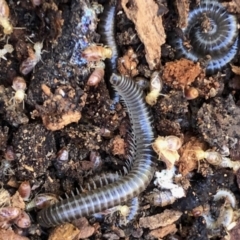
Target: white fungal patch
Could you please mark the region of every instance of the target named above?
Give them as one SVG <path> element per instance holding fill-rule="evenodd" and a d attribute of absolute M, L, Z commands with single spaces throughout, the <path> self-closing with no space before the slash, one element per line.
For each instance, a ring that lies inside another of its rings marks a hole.
<path fill-rule="evenodd" d="M 170 190 L 171 194 L 173 198 L 181 198 L 185 196 L 185 192 L 182 186 L 180 186 L 174 183 L 173 180 L 175 173 L 176 168 L 174 166 L 172 169 L 168 170 L 163 170 L 160 172 L 156 172 L 155 174 L 156 180 L 155 178 L 154 184 L 158 186 L 159 188 L 167 190 Z"/>

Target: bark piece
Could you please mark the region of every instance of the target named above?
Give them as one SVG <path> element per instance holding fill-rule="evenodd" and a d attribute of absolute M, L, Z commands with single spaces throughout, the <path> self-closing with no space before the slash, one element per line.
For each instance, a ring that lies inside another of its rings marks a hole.
<path fill-rule="evenodd" d="M 161 46 L 165 41 L 166 36 L 164 29 L 162 25 L 162 18 L 156 15 L 159 9 L 158 5 L 154 1 L 136 0 L 122 0 L 122 6 L 127 16 L 130 20 L 134 22 L 137 31 L 140 39 L 143 43 L 145 47 L 146 55 L 146 59 L 149 65 L 150 69 L 154 69 L 158 68 L 160 64 L 161 50 Z"/>
<path fill-rule="evenodd" d="M 166 209 L 163 213 L 162 213 L 147 217 L 144 217 L 140 218 L 139 225 L 141 227 L 152 229 L 155 229 L 160 227 L 164 227 L 173 223 L 179 219 L 181 217 L 182 213 L 183 212 L 171 210 Z"/>

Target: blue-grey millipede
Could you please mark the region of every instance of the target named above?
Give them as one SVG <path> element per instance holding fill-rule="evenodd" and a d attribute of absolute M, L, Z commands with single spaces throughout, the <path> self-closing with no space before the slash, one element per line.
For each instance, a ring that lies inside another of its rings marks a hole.
<path fill-rule="evenodd" d="M 198 7 L 190 12 L 188 18 L 188 23 L 187 27 L 182 29 L 184 35 L 190 43 L 191 48 L 189 50 L 185 45 L 183 39 L 175 36 L 170 42 L 176 49 L 176 57 L 179 58 L 184 57 L 193 61 L 196 62 L 201 59 L 206 59 L 207 55 L 211 56 L 206 62 L 206 73 L 211 74 L 215 73 L 222 68 L 233 59 L 237 52 L 238 48 L 238 25 L 236 16 L 229 13 L 226 10 L 222 5 L 215 0 L 203 0 Z"/>
<path fill-rule="evenodd" d="M 101 15 L 99 16 L 100 20 L 97 30 L 101 37 L 100 38 L 100 42 L 105 45 L 111 48 L 112 52 L 112 56 L 110 59 L 106 59 L 105 62 L 106 67 L 105 68 L 105 77 L 107 86 L 109 90 L 110 96 L 113 101 L 113 105 L 114 104 L 119 102 L 119 94 L 118 94 L 112 89 L 112 85 L 110 83 L 110 78 L 112 74 L 113 73 L 117 73 L 117 61 L 119 57 L 119 52 L 117 44 L 115 39 L 116 27 L 116 13 L 117 9 L 116 2 L 112 5 L 104 5 L 104 9 Z"/>
<path fill-rule="evenodd" d="M 38 214 L 38 221 L 41 226 L 48 227 L 54 226 L 66 222 L 70 222 L 75 219 L 103 211 L 112 207 L 128 201 L 141 193 L 149 184 L 153 177 L 155 170 L 155 164 L 156 156 L 151 146 L 154 136 L 154 132 L 152 127 L 153 117 L 145 101 L 143 92 L 134 81 L 130 78 L 115 74 L 113 74 L 110 80 L 113 86 L 123 99 L 128 111 L 133 131 L 133 137 L 136 143 L 136 154 L 135 159 L 133 159 L 131 168 L 128 174 L 119 179 L 118 181 L 94 190 L 88 193 L 78 194 L 70 198 L 65 199 L 45 209 L 41 210 Z"/>
<path fill-rule="evenodd" d="M 93 176 L 95 177 L 90 178 L 88 183 L 87 183 L 85 188 L 89 190 L 90 192 L 92 189 L 96 189 L 112 183 L 118 181 L 122 176 L 122 174 L 117 172 L 113 173 L 109 172 L 98 175 Z M 130 200 L 123 204 L 125 205 L 129 208 L 129 212 L 128 213 L 125 217 L 125 224 L 119 224 L 121 225 L 125 225 L 132 221 L 136 216 L 138 213 L 139 208 L 139 204 L 138 197 L 134 197 L 134 198 Z"/>

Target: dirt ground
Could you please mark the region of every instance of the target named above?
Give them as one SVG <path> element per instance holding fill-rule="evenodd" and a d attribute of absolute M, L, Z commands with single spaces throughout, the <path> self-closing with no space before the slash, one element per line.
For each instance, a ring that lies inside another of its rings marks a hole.
<path fill-rule="evenodd" d="M 102 40 L 106 33 L 100 32 L 99 25 L 107 13 L 100 14 L 108 7 L 114 5 L 114 1 L 95 0 L 0 0 L 0 184 L 0 239 L 65 239 L 162 239 L 175 240 L 240 239 L 239 204 L 238 200 L 240 195 L 240 103 L 239 99 L 240 81 L 240 63 L 238 50 L 232 61 L 214 74 L 206 74 L 207 57 L 194 62 L 186 58 L 178 59 L 176 47 L 170 43 L 173 36 L 183 39 L 185 46 L 191 45 L 190 36 L 183 36 L 183 30 L 187 25 L 188 14 L 198 7 L 200 1 L 134 0 L 117 0 L 115 20 L 114 32 L 107 37 L 116 41 L 117 52 L 115 63 L 106 64 L 104 70 L 104 61 L 115 45 L 105 46 Z M 156 132 L 156 140 L 152 145 L 161 160 L 157 160 L 155 177 L 145 191 L 127 206 L 130 210 L 135 209 L 134 217 L 130 220 L 121 207 L 113 209 L 52 228 L 42 228 L 36 220 L 37 214 L 41 209 L 73 194 L 77 194 L 77 190 L 87 192 L 98 185 L 100 176 L 108 179 L 109 174 L 124 170 L 132 142 L 131 125 L 126 108 L 114 94 L 109 83 L 109 77 L 113 70 L 133 78 L 146 94 L 154 119 L 153 127 Z M 238 0 L 230 0 L 221 4 L 239 20 L 240 16 L 240 4 Z M 154 79 L 160 81 L 160 86 L 151 85 Z M 116 63 L 116 69 L 112 67 Z"/>

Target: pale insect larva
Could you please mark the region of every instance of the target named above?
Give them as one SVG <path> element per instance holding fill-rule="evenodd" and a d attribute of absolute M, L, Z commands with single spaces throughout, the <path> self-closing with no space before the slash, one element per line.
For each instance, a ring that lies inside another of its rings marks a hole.
<path fill-rule="evenodd" d="M 212 74 L 223 68 L 233 59 L 237 52 L 238 40 L 238 30 L 237 17 L 227 12 L 225 8 L 221 4 L 214 0 L 212 1 L 202 1 L 198 7 L 190 12 L 188 18 L 188 23 L 187 27 L 182 29 L 184 36 L 188 38 L 191 47 L 189 50 L 185 45 L 182 38 L 175 36 L 169 42 L 176 48 L 177 58 L 185 57 L 195 62 L 202 59 L 206 59 L 207 55 L 211 57 L 206 62 L 206 70 L 207 74 Z"/>
<path fill-rule="evenodd" d="M 234 209 L 236 206 L 236 199 L 233 193 L 229 190 L 225 188 L 220 188 L 217 192 L 213 197 L 214 202 L 221 200 L 219 199 L 225 199 L 225 201 L 224 205 L 220 208 L 220 212 L 218 218 L 214 219 L 209 211 L 208 212 L 203 214 L 204 220 L 205 218 L 206 224 L 208 229 L 211 230 L 211 234 L 216 235 L 218 235 L 222 226 L 223 226 L 227 229 L 231 229 L 231 227 L 235 225 L 234 218 Z"/>
<path fill-rule="evenodd" d="M 156 189 L 154 189 L 154 191 L 150 193 L 150 194 L 145 197 L 149 202 L 152 206 L 160 206 L 162 207 L 167 206 L 173 203 L 177 200 L 177 198 L 173 196 L 172 192 L 169 190 L 164 190 L 160 191 Z"/>
<path fill-rule="evenodd" d="M 223 198 L 224 198 L 230 203 L 232 208 L 235 208 L 236 206 L 236 198 L 234 194 L 229 190 L 225 188 L 220 188 L 220 190 L 219 188 L 217 192 L 213 197 L 214 201 L 217 201 Z"/>
<path fill-rule="evenodd" d="M 148 185 L 152 179 L 154 174 L 156 157 L 152 149 L 151 145 L 154 138 L 154 133 L 152 127 L 152 123 L 153 119 L 150 111 L 144 100 L 144 94 L 142 91 L 131 78 L 129 78 L 115 74 L 113 74 L 110 80 L 113 86 L 125 102 L 129 115 L 133 131 L 133 137 L 136 142 L 136 155 L 131 164 L 130 170 L 128 174 L 120 178 L 118 181 L 86 193 L 78 194 L 70 198 L 65 199 L 39 212 L 38 219 L 39 224 L 46 227 L 49 227 L 73 220 L 85 216 L 89 216 L 95 213 L 103 211 L 127 201 L 139 195 Z"/>

